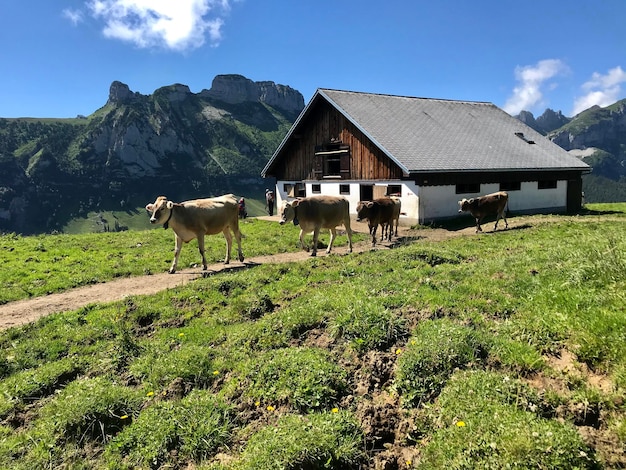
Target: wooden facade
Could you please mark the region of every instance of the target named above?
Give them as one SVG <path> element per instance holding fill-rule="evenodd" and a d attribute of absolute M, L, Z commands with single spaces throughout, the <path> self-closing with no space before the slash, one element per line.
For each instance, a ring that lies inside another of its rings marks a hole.
<path fill-rule="evenodd" d="M 341 163 L 341 170 L 335 179 L 352 180 L 398 180 L 404 176 L 400 167 L 371 142 L 359 129 L 325 101 L 319 100 L 312 108 L 306 119 L 298 129 L 298 134 L 293 136 L 283 149 L 281 160 L 274 163 L 268 175 L 281 180 L 291 180 L 298 181 L 332 179 L 333 177 L 325 174 L 321 167 L 320 156 L 324 154 L 323 149 L 332 148 L 332 143 L 339 144 L 337 155 L 341 158 L 341 149 L 349 151 L 342 156 L 347 163 Z"/>

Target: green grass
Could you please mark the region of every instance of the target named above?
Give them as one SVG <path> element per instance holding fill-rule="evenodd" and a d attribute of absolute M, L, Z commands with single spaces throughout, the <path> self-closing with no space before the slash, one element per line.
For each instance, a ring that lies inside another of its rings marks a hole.
<path fill-rule="evenodd" d="M 165 272 L 169 267 L 174 253 L 174 234 L 172 230 L 164 230 L 160 227 L 154 230 L 132 231 L 113 233 L 95 233 L 22 236 L 11 234 L 0 235 L 0 262 L 4 266 L 0 273 L 0 282 L 4 288 L 0 291 L 0 304 L 19 299 L 44 295 L 86 285 L 104 282 L 117 278 Z M 299 250 L 296 244 L 299 231 L 293 225 L 281 226 L 277 223 L 254 219 L 247 219 L 240 222 L 240 228 L 243 234 L 242 247 L 246 258 L 263 255 Z M 220 234 L 205 237 L 206 256 L 209 263 L 223 262 L 227 243 Z M 183 246 L 178 269 L 199 265 L 201 260 L 195 240 Z M 341 246 L 347 243 L 345 237 L 338 237 L 337 244 Z"/>
<path fill-rule="evenodd" d="M 416 241 L 393 249 L 308 259 L 304 262 L 260 265 L 243 271 L 221 273 L 149 296 L 138 296 L 47 316 L 34 323 L 0 332 L 0 468 L 193 468 L 217 470 L 253 469 L 462 468 L 623 468 L 626 439 L 626 205 L 590 207 L 591 214 L 511 218 L 511 230 L 452 238 L 443 242 Z M 113 264 L 105 253 L 135 251 L 138 241 L 167 252 L 157 261 L 139 256 L 127 265 L 165 272 L 172 247 L 172 232 L 159 231 L 93 235 L 2 238 L 3 246 L 11 246 L 13 257 L 66 253 L 65 266 L 49 278 L 77 276 L 85 267 L 74 267 L 75 256 L 94 267 Z M 296 249 L 297 228 L 251 220 L 244 225 L 244 250 L 256 253 Z M 32 278 L 3 273 L 5 284 L 31 288 Z M 21 264 L 3 253 L 10 268 Z M 198 258 L 192 244 L 182 251 Z M 216 236 L 219 255 L 223 252 L 223 240 Z M 81 249 L 90 243 L 89 258 Z"/>

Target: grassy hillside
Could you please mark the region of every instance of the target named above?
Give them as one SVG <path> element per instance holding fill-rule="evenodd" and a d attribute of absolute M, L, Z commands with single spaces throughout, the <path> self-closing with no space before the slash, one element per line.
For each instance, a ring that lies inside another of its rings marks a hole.
<path fill-rule="evenodd" d="M 244 271 L 217 274 L 153 296 L 137 297 L 49 316 L 31 325 L 0 333 L 0 468 L 188 468 L 207 469 L 428 468 L 624 468 L 626 436 L 626 204 L 590 205 L 589 215 L 511 218 L 509 230 L 436 242 L 419 240 L 390 250 L 318 258 L 299 263 L 261 265 Z M 44 248 L 31 254 L 56 277 L 56 265 L 42 258 L 66 239 L 79 249 L 87 247 L 90 258 L 125 276 L 130 264 L 145 270 L 166 269 L 172 232 L 156 231 L 0 239 L 16 259 L 33 249 L 23 247 L 35 240 Z M 292 247 L 297 228 L 250 220 L 244 229 L 251 252 Z M 155 265 L 137 258 L 138 240 L 151 252 L 168 247 Z M 58 270 L 79 276 L 87 266 L 68 262 Z M 32 281 L 17 275 L 12 282 L 24 290 L 32 290 Z M 182 252 L 195 257 L 193 245 Z"/>

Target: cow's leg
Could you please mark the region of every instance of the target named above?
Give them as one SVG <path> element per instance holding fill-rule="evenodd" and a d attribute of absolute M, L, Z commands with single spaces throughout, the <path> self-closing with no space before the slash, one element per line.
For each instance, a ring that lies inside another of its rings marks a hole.
<path fill-rule="evenodd" d="M 349 246 L 348 253 L 352 253 L 353 246 L 352 245 L 352 231 L 349 218 L 347 218 L 344 222 L 344 227 L 345 227 L 348 239 Z"/>
<path fill-rule="evenodd" d="M 175 247 L 174 258 L 172 262 L 171 266 L 168 272 L 171 274 L 175 273 L 177 266 L 180 253 L 182 248 L 183 242 L 182 238 L 177 235 L 175 235 Z"/>
<path fill-rule="evenodd" d="M 370 228 L 370 232 L 372 236 L 372 247 L 374 247 L 376 243 L 376 236 L 378 225 L 379 224 L 372 224 L 372 226 Z"/>
<path fill-rule="evenodd" d="M 242 238 L 241 233 L 238 228 L 238 225 L 233 231 L 238 247 L 238 258 L 240 262 L 243 262 L 245 259 L 242 249 L 241 238 Z"/>
<path fill-rule="evenodd" d="M 481 223 L 482 217 L 477 217 L 476 220 L 476 233 L 481 232 L 482 232 Z"/>
<path fill-rule="evenodd" d="M 207 270 L 207 263 L 205 255 L 204 236 L 205 235 L 199 235 L 197 238 L 198 243 L 198 247 L 202 260 L 202 262 L 203 270 Z"/>
<path fill-rule="evenodd" d="M 330 235 L 330 239 L 328 247 L 326 251 L 326 252 L 328 255 L 331 251 L 334 241 L 336 237 L 336 227 L 335 229 L 334 227 L 329 229 Z"/>
<path fill-rule="evenodd" d="M 313 245 L 312 249 L 311 256 L 315 257 L 317 253 L 318 241 L 319 237 L 320 227 L 315 227 L 313 233 Z M 330 249 L 330 244 L 329 247 Z"/>
<path fill-rule="evenodd" d="M 503 210 L 500 215 L 500 218 L 504 220 L 505 225 L 505 229 L 508 228 L 508 223 L 506 217 L 506 212 L 507 211 Z"/>
<path fill-rule="evenodd" d="M 304 231 L 302 228 L 300 231 L 299 237 L 300 245 L 304 251 L 305 249 L 308 253 L 309 249 L 308 245 L 305 244 L 304 237 Z"/>
<path fill-rule="evenodd" d="M 232 237 L 231 233 L 230 228 L 231 227 L 227 226 L 223 229 L 223 233 L 226 240 L 226 254 L 224 263 L 225 265 L 229 264 L 230 260 L 232 243 Z"/>

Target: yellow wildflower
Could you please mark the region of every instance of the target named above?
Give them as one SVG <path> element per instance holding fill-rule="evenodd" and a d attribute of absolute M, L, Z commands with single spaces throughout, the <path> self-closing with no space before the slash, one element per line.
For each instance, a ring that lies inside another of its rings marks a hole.
<path fill-rule="evenodd" d="M 178 334 L 179 337 L 181 337 L 185 336 L 185 334 L 181 332 L 181 333 Z"/>
<path fill-rule="evenodd" d="M 275 410 L 275 409 L 272 405 L 268 405 L 267 408 L 268 412 L 269 410 L 270 412 Z"/>
<path fill-rule="evenodd" d="M 145 395 L 148 397 L 152 397 L 154 394 L 154 392 L 152 391 L 149 392 Z"/>
<path fill-rule="evenodd" d="M 402 351 L 399 347 L 397 350 L 396 348 L 395 354 L 397 355 L 401 354 Z"/>
<path fill-rule="evenodd" d="M 256 407 L 259 407 L 260 405 L 260 401 L 256 401 L 255 404 Z"/>
<path fill-rule="evenodd" d="M 213 375 L 219 375 L 219 371 L 218 370 L 214 370 L 213 373 Z"/>
<path fill-rule="evenodd" d="M 457 427 L 465 427 L 466 425 L 467 424 L 463 421 L 457 421 L 456 424 Z"/>
<path fill-rule="evenodd" d="M 128 415 L 124 415 L 120 417 L 120 419 L 124 420 L 128 418 Z"/>
<path fill-rule="evenodd" d="M 336 407 L 331 410 L 333 413 L 338 413 L 339 409 Z"/>

